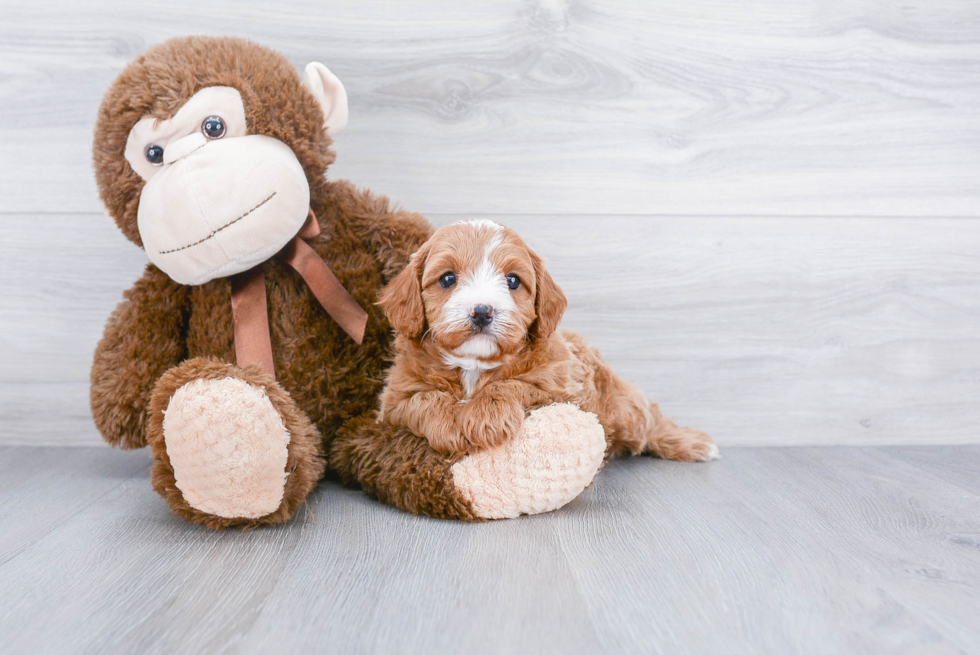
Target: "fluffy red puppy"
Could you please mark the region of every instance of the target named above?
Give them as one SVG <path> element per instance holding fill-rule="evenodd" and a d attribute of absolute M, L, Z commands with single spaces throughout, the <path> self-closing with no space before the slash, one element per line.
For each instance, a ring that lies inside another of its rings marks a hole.
<path fill-rule="evenodd" d="M 395 364 L 389 371 L 381 399 L 383 420 L 405 427 L 428 440 L 434 449 L 450 455 L 470 454 L 505 443 L 519 433 L 527 411 L 554 403 L 569 402 L 597 415 L 607 437 L 607 456 L 643 453 L 680 461 L 706 461 L 719 456 L 717 447 L 706 433 L 674 424 L 636 388 L 620 379 L 581 337 L 569 331 L 556 332 L 568 302 L 540 259 L 513 230 L 487 220 L 455 222 L 438 230 L 413 256 L 408 267 L 385 288 L 379 300 L 397 334 Z"/>

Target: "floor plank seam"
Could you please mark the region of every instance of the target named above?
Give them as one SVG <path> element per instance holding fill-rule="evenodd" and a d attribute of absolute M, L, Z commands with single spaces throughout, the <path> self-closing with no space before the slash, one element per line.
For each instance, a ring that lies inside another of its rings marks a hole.
<path fill-rule="evenodd" d="M 144 463 L 139 469 L 120 481 L 85 505 L 79 507 L 63 522 L 49 526 L 36 537 L 15 552 L 11 553 L 4 559 L 0 560 L 0 568 L 4 567 L 31 549 L 44 539 L 54 532 L 63 528 L 78 519 L 85 510 L 95 505 L 104 498 L 142 473 L 149 467 Z"/>

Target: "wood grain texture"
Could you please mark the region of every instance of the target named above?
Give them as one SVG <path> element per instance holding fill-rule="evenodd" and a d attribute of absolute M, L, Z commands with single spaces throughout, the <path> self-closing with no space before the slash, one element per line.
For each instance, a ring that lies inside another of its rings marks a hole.
<path fill-rule="evenodd" d="M 321 59 L 334 69 L 350 90 L 352 120 L 338 140 L 339 161 L 331 172 L 385 192 L 423 213 L 559 213 L 973 216 L 980 214 L 980 120 L 980 7 L 974 0 L 805 2 L 697 0 L 682 3 L 629 0 L 509 0 L 491 3 L 299 0 L 280 7 L 256 0 L 172 1 L 153 9 L 123 0 L 72 3 L 5 0 L 0 31 L 0 152 L 0 194 L 5 212 L 100 211 L 89 165 L 91 132 L 101 94 L 126 63 L 151 44 L 179 34 L 204 33 L 248 36 L 285 52 L 297 66 Z"/>
<path fill-rule="evenodd" d="M 980 350 L 980 221 L 961 219 L 813 219 L 583 216 L 495 216 L 518 231 L 545 259 L 571 302 L 563 326 L 583 333 L 621 375 L 636 384 L 678 421 L 705 429 L 723 445 L 834 443 L 970 443 L 979 439 Z M 140 274 L 145 256 L 116 233 L 106 217 L 89 215 L 15 217 L 20 224 L 35 226 L 20 239 L 0 243 L 0 275 L 21 276 L 25 284 L 0 287 L 0 304 L 16 309 L 1 316 L 0 420 L 4 426 L 0 442 L 28 444 L 98 443 L 88 412 L 87 385 L 91 355 L 106 319 L 127 286 Z"/>
<path fill-rule="evenodd" d="M 144 479 L 150 463 L 149 452 L 116 453 L 116 457 L 108 457 L 104 448 L 87 448 L 67 450 L 55 448 L 13 448 L 0 446 L 0 522 L 3 526 L 0 536 L 0 565 L 15 557 L 48 534 L 74 519 L 76 513 L 110 493 L 126 480 L 134 476 Z"/>
<path fill-rule="evenodd" d="M 908 461 L 910 457 L 949 464 L 975 480 L 980 478 L 980 446 L 940 448 L 726 448 L 723 459 L 706 465 L 688 465 L 643 458 L 611 463 L 582 497 L 555 513 L 478 525 L 422 519 L 374 503 L 358 492 L 324 484 L 292 524 L 277 529 L 215 533 L 178 521 L 150 489 L 147 473 L 125 470 L 138 462 L 135 456 L 98 449 L 0 448 L 0 472 L 47 469 L 48 475 L 26 475 L 0 489 L 0 523 L 16 533 L 71 498 L 73 512 L 0 564 L 0 640 L 6 652 L 261 653 L 265 652 L 540 653 L 960 653 L 980 650 L 980 495 Z M 100 484 L 107 490 L 98 498 L 89 492 Z M 91 472 L 79 477 L 79 457 Z"/>
<path fill-rule="evenodd" d="M 153 8 L 116 0 L 104 3 L 4 1 L 0 26 L 0 356 L 0 444 L 93 444 L 99 441 L 87 412 L 88 372 L 92 352 L 108 314 L 145 264 L 144 255 L 125 241 L 100 209 L 91 170 L 90 142 L 96 110 L 105 89 L 126 63 L 151 44 L 188 32 L 247 36 L 285 52 L 296 65 L 324 60 L 348 85 L 353 119 L 337 139 L 338 161 L 329 173 L 383 193 L 439 223 L 479 215 L 516 227 L 547 259 L 573 302 L 565 325 L 585 334 L 623 375 L 636 383 L 680 421 L 706 428 L 723 444 L 960 443 L 980 441 L 978 311 L 980 214 L 980 5 L 971 0 L 786 2 L 775 1 L 508 0 L 490 3 L 299 0 L 280 7 L 252 0 L 176 1 Z"/>

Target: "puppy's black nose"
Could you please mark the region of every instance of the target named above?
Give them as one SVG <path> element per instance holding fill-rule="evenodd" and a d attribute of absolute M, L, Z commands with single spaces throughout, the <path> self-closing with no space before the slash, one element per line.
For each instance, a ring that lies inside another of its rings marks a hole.
<path fill-rule="evenodd" d="M 491 323 L 493 319 L 493 308 L 483 304 L 475 306 L 471 314 L 470 319 L 474 324 L 481 328 Z"/>

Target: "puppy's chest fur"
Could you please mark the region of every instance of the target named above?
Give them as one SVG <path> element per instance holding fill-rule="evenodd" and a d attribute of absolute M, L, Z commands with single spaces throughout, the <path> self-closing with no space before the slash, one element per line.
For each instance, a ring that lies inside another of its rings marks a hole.
<path fill-rule="evenodd" d="M 599 398 L 595 370 L 590 361 L 597 355 L 577 334 L 566 332 L 556 334 L 511 358 L 496 362 L 482 363 L 475 360 L 442 355 L 437 359 L 432 355 L 424 356 L 414 348 L 405 349 L 396 347 L 397 353 L 394 365 L 389 374 L 388 386 L 408 384 L 417 392 L 434 390 L 450 393 L 460 402 L 468 402 L 490 383 L 507 380 L 518 380 L 538 388 L 548 396 L 548 403 L 561 402 L 573 402 L 586 411 L 595 411 Z"/>

